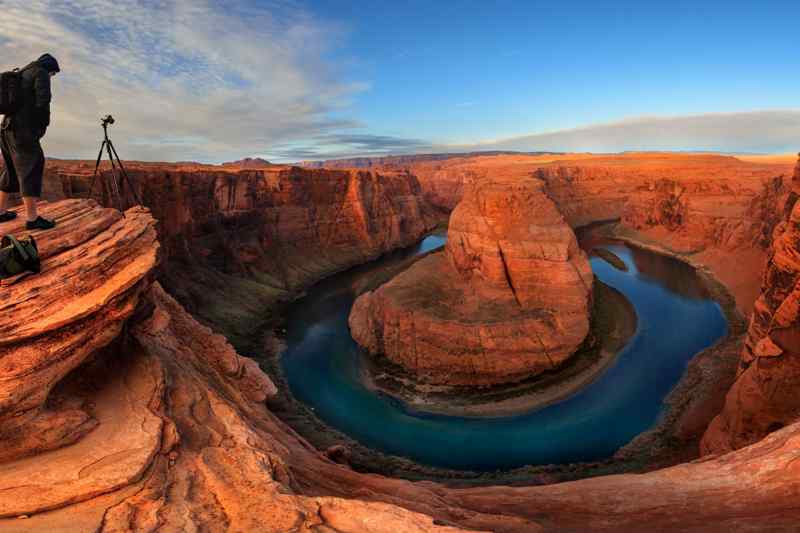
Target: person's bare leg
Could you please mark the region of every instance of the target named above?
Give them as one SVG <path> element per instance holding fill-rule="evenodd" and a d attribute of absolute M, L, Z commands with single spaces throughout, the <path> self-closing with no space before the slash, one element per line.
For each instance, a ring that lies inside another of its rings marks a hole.
<path fill-rule="evenodd" d="M 0 190 L 0 214 L 4 213 L 7 211 L 9 203 L 9 193 L 4 192 Z"/>
<path fill-rule="evenodd" d="M 23 197 L 23 201 L 26 211 L 27 221 L 35 221 L 38 217 L 37 205 L 39 198 L 35 197 Z"/>

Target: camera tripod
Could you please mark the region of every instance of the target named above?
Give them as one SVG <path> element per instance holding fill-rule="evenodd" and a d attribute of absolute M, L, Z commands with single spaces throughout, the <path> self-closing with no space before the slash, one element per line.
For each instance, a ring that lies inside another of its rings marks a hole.
<path fill-rule="evenodd" d="M 142 205 L 135 188 L 132 183 L 121 161 L 113 144 L 108 135 L 108 126 L 116 123 L 111 114 L 100 120 L 104 133 L 104 137 L 97 158 L 93 176 L 87 197 L 91 199 L 96 179 L 98 178 L 99 167 L 105 150 L 111 164 L 111 170 L 112 176 L 108 187 L 111 201 L 113 204 L 114 196 L 119 202 L 119 208 L 124 211 L 121 187 L 127 185 L 137 204 Z M 121 182 L 120 175 L 124 181 L 125 182 Z"/>

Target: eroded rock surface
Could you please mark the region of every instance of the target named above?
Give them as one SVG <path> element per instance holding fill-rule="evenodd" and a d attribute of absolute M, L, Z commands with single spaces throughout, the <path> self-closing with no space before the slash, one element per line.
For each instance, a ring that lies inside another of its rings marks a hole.
<path fill-rule="evenodd" d="M 439 216 L 423 198 L 418 180 L 408 173 L 310 169 L 277 165 L 256 169 L 221 168 L 217 166 L 151 165 L 138 163 L 129 165 L 129 174 L 142 201 L 159 221 L 159 237 L 164 248 L 164 259 L 159 275 L 165 286 L 191 312 L 226 335 L 239 347 L 256 337 L 271 313 L 311 284 L 331 274 L 375 258 L 391 250 L 413 244 L 438 223 Z M 77 163 L 60 168 L 60 177 L 68 196 L 87 194 L 91 168 Z M 95 186 L 95 197 L 105 205 L 119 206 L 119 199 L 108 191 L 109 173 L 105 172 Z M 134 201 L 133 194 L 124 190 L 123 207 Z"/>
<path fill-rule="evenodd" d="M 373 354 L 382 354 L 411 372 L 421 381 L 451 385 L 484 385 L 516 381 L 558 367 L 578 348 L 588 332 L 591 289 L 593 278 L 587 256 L 579 249 L 574 235 L 553 203 L 543 192 L 543 184 L 534 178 L 517 182 L 481 182 L 474 185 L 451 215 L 446 252 L 426 257 L 388 283 L 359 297 L 350 315 L 350 327 L 355 340 Z"/>
<path fill-rule="evenodd" d="M 48 205 L 46 213 L 77 213 L 80 205 L 94 213 L 90 219 L 117 231 L 94 230 L 95 239 L 117 240 L 107 255 L 99 254 L 99 244 L 72 260 L 59 260 L 64 251 L 48 256 L 45 273 L 0 288 L 0 300 L 7 312 L 16 311 L 3 296 L 15 290 L 15 303 L 33 311 L 39 292 L 53 290 L 41 280 L 50 274 L 56 290 L 40 313 L 30 312 L 28 325 L 4 328 L 18 337 L 18 349 L 4 344 L 0 363 L 26 362 L 30 343 L 56 343 L 73 335 L 71 328 L 50 328 L 35 339 L 19 333 L 31 324 L 54 325 L 69 310 L 83 309 L 88 317 L 103 317 L 107 326 L 122 315 L 119 306 L 136 292 L 138 304 L 108 342 L 97 342 L 97 337 L 76 337 L 74 347 L 86 345 L 89 354 L 72 372 L 52 374 L 48 364 L 60 361 L 55 350 L 41 352 L 37 364 L 24 371 L 26 378 L 52 384 L 45 408 L 75 406 L 95 419 L 94 428 L 56 449 L 38 448 L 33 456 L 0 460 L 0 530 L 12 532 L 45 531 L 172 531 L 444 532 L 467 531 L 523 532 L 544 531 L 795 531 L 800 515 L 796 504 L 800 489 L 800 423 L 791 423 L 755 444 L 722 456 L 639 475 L 610 476 L 540 487 L 487 487 L 456 489 L 429 482 L 411 482 L 358 473 L 323 456 L 277 419 L 263 403 L 276 389 L 254 362 L 237 354 L 224 338 L 198 323 L 181 305 L 150 280 L 159 246 L 151 237 L 152 219 L 142 210 L 128 211 L 126 219 L 82 201 Z M 67 232 L 68 219 L 62 216 L 62 232 L 42 233 L 43 250 L 78 249 L 92 232 L 76 215 L 75 226 Z M 769 335 L 775 346 L 765 343 L 758 349 L 769 355 L 788 345 L 782 337 Z M 3 366 L 2 387 L 18 386 L 14 368 Z M 85 291 L 99 291 L 108 297 L 92 299 L 98 306 L 86 306 Z M 85 262 L 93 254 L 106 259 Z M 129 283 L 117 282 L 124 271 Z M 0 431 L 9 428 L 4 417 Z"/>
<path fill-rule="evenodd" d="M 58 230 L 31 232 L 39 246 L 43 269 L 39 275 L 23 275 L 0 281 L 0 461 L 20 457 L 75 441 L 97 424 L 95 417 L 78 402 L 47 402 L 53 387 L 74 369 L 116 338 L 139 302 L 141 293 L 152 281 L 159 251 L 154 220 L 145 208 L 132 208 L 123 214 L 116 210 L 102 208 L 91 200 L 69 200 L 41 206 L 43 215 L 57 220 Z M 24 228 L 24 217 L 20 216 L 15 222 L 2 225 L 3 232 L 21 236 L 29 234 Z"/>
<path fill-rule="evenodd" d="M 701 445 L 702 453 L 722 453 L 756 442 L 769 433 L 785 426 L 800 417 L 800 399 L 797 393 L 800 382 L 800 204 L 797 200 L 800 189 L 800 160 L 793 176 L 793 190 L 785 206 L 784 220 L 777 226 L 771 255 L 762 279 L 762 292 L 755 304 L 741 358 L 737 380 L 727 395 L 724 409 L 708 428 Z"/>
<path fill-rule="evenodd" d="M 650 153 L 604 154 L 490 154 L 459 154 L 432 159 L 427 156 L 327 162 L 342 167 L 354 165 L 387 170 L 407 169 L 418 177 L 426 201 L 445 211 L 454 209 L 470 182 L 502 178 L 517 180 L 533 175 L 546 182 L 548 193 L 573 229 L 595 222 L 615 220 L 637 240 L 649 242 L 690 258 L 693 263 L 707 267 L 729 288 L 742 314 L 749 315 L 760 288 L 760 275 L 767 257 L 767 248 L 789 187 L 787 183 L 794 161 L 786 158 L 736 157 L 708 154 Z"/>

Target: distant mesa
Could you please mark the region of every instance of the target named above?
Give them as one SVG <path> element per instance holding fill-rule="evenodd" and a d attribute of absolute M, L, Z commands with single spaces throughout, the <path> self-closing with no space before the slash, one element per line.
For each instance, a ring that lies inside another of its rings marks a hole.
<path fill-rule="evenodd" d="M 420 154 L 360 157 L 314 161 L 301 161 L 299 165 L 308 168 L 370 168 L 395 167 L 414 164 L 464 158 L 499 156 L 504 155 L 560 155 L 564 153 L 538 151 L 530 152 L 508 151 L 479 151 L 475 152 L 461 152 Z"/>
<path fill-rule="evenodd" d="M 224 167 L 234 167 L 244 169 L 258 169 L 270 167 L 275 166 L 267 160 L 260 158 L 252 158 L 248 157 L 237 161 L 226 162 L 221 165 Z"/>

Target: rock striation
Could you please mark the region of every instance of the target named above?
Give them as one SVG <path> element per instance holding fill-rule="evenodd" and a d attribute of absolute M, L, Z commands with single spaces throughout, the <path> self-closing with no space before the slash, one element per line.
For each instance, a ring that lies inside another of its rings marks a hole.
<path fill-rule="evenodd" d="M 62 401 L 50 394 L 62 379 L 119 335 L 127 318 L 135 311 L 142 293 L 152 281 L 159 251 L 154 220 L 145 208 L 132 208 L 125 213 L 100 207 L 91 200 L 70 200 L 42 205 L 42 215 L 55 219 L 59 225 L 57 231 L 31 232 L 38 243 L 43 270 L 37 275 L 23 275 L 0 281 L 0 461 L 24 456 L 65 445 L 81 437 L 97 424 L 96 416 L 80 402 Z M 24 235 L 24 216 L 19 216 L 15 222 L 4 224 L 2 232 L 20 236 Z"/>
<path fill-rule="evenodd" d="M 442 219 L 423 198 L 418 180 L 406 172 L 311 169 L 274 165 L 267 168 L 239 170 L 214 166 L 199 166 L 130 164 L 129 173 L 141 199 L 159 221 L 159 236 L 165 251 L 159 277 L 169 291 L 193 314 L 227 335 L 239 348 L 255 337 L 282 302 L 290 300 L 308 286 L 326 276 L 377 257 L 389 251 L 415 243 Z M 90 168 L 62 168 L 60 177 L 68 197 L 87 194 Z M 107 188 L 108 173 L 104 173 L 94 194 L 102 204 L 126 207 L 134 198 L 127 194 L 122 206 Z"/>
<path fill-rule="evenodd" d="M 33 411 L 79 405 L 96 420 L 93 429 L 57 448 L 30 450 L 31 456 L 0 459 L 0 530 L 12 532 L 45 531 L 321 531 L 391 533 L 485 531 L 507 533 L 545 531 L 742 531 L 794 531 L 800 516 L 796 503 L 800 485 L 796 462 L 800 448 L 800 424 L 793 422 L 757 443 L 731 453 L 645 474 L 608 476 L 546 486 L 454 488 L 430 482 L 412 482 L 356 472 L 313 449 L 272 414 L 263 401 L 276 393 L 273 385 L 253 361 L 238 355 L 224 338 L 201 325 L 153 279 L 160 245 L 152 238 L 152 218 L 142 209 L 129 210 L 125 217 L 87 202 L 59 202 L 45 208 L 62 221 L 62 232 L 41 233 L 42 248 L 47 254 L 45 275 L 61 287 L 50 294 L 46 311 L 30 315 L 34 324 L 47 325 L 87 303 L 86 289 L 108 297 L 96 298 L 86 318 L 105 319 L 115 332 L 107 344 L 89 337 L 75 338 L 70 327 L 42 328 L 38 337 L 22 339 L 15 349 L 4 343 L 0 362 L 25 364 L 31 343 L 45 346 L 68 340 L 76 350 L 86 343 L 88 356 L 68 374 L 53 374 L 48 363 L 27 367 L 24 379 L 51 386 L 45 407 Z M 0 287 L 0 291 L 14 290 L 19 311 L 50 288 L 33 275 Z M 116 229 L 88 231 L 88 219 L 66 228 L 80 205 L 94 213 L 89 219 Z M 118 328 L 113 325 L 120 303 L 135 293 L 139 302 Z M 20 374 L 4 365 L 1 386 L 19 386 Z M 98 241 L 116 243 L 100 255 L 100 242 L 86 248 L 80 243 L 93 233 Z M 39 363 L 58 362 L 58 358 L 43 357 Z M 8 418 L 1 418 L 0 429 L 7 429 Z M 129 282 L 120 284 L 124 271 Z"/>
<path fill-rule="evenodd" d="M 593 275 L 586 255 L 578 246 L 575 236 L 553 203 L 543 191 L 543 183 L 535 178 L 517 182 L 490 181 L 475 183 L 451 215 L 446 252 L 428 256 L 377 290 L 361 295 L 354 304 L 349 321 L 353 338 L 371 354 L 382 354 L 424 382 L 451 385 L 488 385 L 518 381 L 558 367 L 572 355 L 587 335 Z"/>
<path fill-rule="evenodd" d="M 546 486 L 455 488 L 429 482 L 412 482 L 359 473 L 313 449 L 271 413 L 264 402 L 275 394 L 275 387 L 253 361 L 239 355 L 224 338 L 200 324 L 154 280 L 161 250 L 151 214 L 139 207 L 122 214 L 82 199 L 46 204 L 43 212 L 60 220 L 59 231 L 37 233 L 44 258 L 43 274 L 2 281 L 0 300 L 0 531 L 265 531 L 414 532 L 649 531 L 794 531 L 798 520 L 800 424 L 791 417 L 791 390 L 796 360 L 796 311 L 800 213 L 795 189 L 781 214 L 761 295 L 742 357 L 743 369 L 721 417 L 733 431 L 708 438 L 710 452 L 744 446 L 730 453 L 644 474 L 608 476 Z M 534 179 L 519 185 L 519 191 L 503 200 L 488 189 L 464 213 L 479 207 L 486 224 L 464 221 L 454 212 L 452 244 L 464 239 L 464 247 L 429 256 L 465 286 L 482 285 L 470 298 L 535 305 L 533 295 L 517 296 L 498 274 L 506 263 L 516 290 L 537 285 L 529 267 L 545 247 L 523 254 L 526 234 L 496 213 L 550 213 Z M 555 230 L 561 226 L 545 217 L 526 229 L 559 250 L 571 248 Z M 185 242 L 197 247 L 181 216 L 163 222 L 174 229 L 172 246 Z M 506 255 L 505 240 L 486 238 L 487 228 L 502 228 L 515 238 L 514 254 Z M 19 223 L 8 223 L 2 231 L 20 233 Z M 168 195 L 182 189 L 165 187 Z"/>
<path fill-rule="evenodd" d="M 755 304 L 741 357 L 737 379 L 727 395 L 724 408 L 708 428 L 701 444 L 701 453 L 722 453 L 754 443 L 770 433 L 800 418 L 800 400 L 797 396 L 797 389 L 800 384 L 800 205 L 797 201 L 800 190 L 800 159 L 795 169 L 792 182 L 793 188 L 786 203 L 782 220 L 775 230 L 771 255 L 763 275 L 761 294 Z"/>

